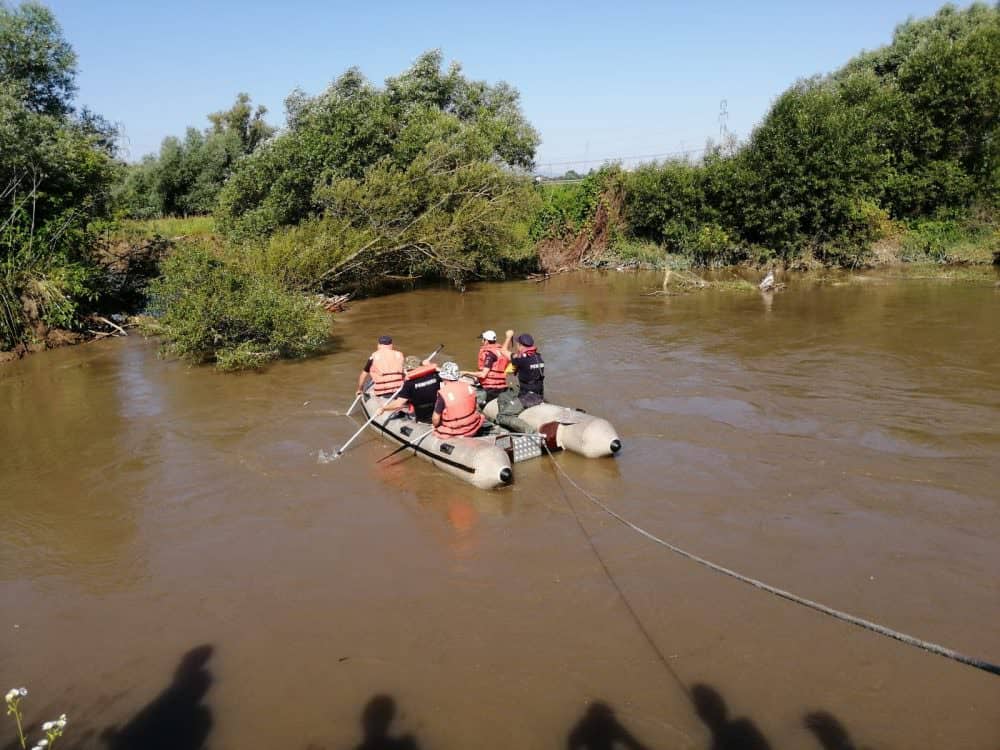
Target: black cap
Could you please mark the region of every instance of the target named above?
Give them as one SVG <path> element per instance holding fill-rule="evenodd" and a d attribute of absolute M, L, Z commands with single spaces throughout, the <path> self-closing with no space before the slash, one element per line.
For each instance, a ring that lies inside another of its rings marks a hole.
<path fill-rule="evenodd" d="M 517 337 L 517 341 L 522 345 L 528 347 L 534 346 L 534 339 L 530 334 L 526 333 L 522 333 Z"/>
<path fill-rule="evenodd" d="M 393 343 L 392 337 L 387 335 L 383 335 L 378 338 L 378 343 L 381 345 L 388 345 Z"/>

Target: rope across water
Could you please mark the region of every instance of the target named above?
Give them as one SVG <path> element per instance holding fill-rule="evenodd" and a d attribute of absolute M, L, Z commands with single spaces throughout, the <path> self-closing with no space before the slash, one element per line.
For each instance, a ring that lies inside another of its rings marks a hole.
<path fill-rule="evenodd" d="M 994 675 L 1000 675 L 1000 665 L 978 658 L 969 656 L 941 645 L 926 641 L 854 615 L 830 607 L 768 584 L 712 562 L 687 551 L 647 531 L 620 515 L 582 487 L 566 472 L 542 440 L 543 447 L 557 471 L 578 491 L 607 514 L 635 532 L 681 556 L 769 593 L 879 634 L 973 667 Z"/>

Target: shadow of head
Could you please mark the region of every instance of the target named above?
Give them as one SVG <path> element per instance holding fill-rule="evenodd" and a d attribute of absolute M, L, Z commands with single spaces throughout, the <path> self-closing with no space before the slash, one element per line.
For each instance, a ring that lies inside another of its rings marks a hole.
<path fill-rule="evenodd" d="M 728 711 L 725 702 L 720 694 L 712 688 L 703 684 L 695 684 L 691 690 L 691 698 L 694 704 L 696 712 L 703 722 L 710 728 L 720 728 L 726 724 Z"/>
<path fill-rule="evenodd" d="M 214 646 L 206 644 L 192 649 L 183 656 L 174 674 L 173 686 L 187 695 L 196 702 L 204 696 L 211 684 L 212 678 L 206 666 L 214 651 Z"/>
<path fill-rule="evenodd" d="M 596 723 L 603 723 L 615 721 L 614 716 L 614 711 L 610 706 L 603 702 L 594 702 L 589 705 L 586 714 L 587 719 Z"/>
<path fill-rule="evenodd" d="M 101 737 L 110 750 L 202 750 L 213 725 L 211 710 L 202 703 L 212 683 L 212 676 L 206 665 L 214 652 L 211 645 L 201 645 L 185 653 L 174 672 L 171 683 L 157 696 L 142 708 L 122 727 L 112 726 L 102 732 Z"/>
<path fill-rule="evenodd" d="M 805 726 L 815 737 L 825 750 L 854 750 L 855 746 L 843 725 L 831 714 L 825 711 L 818 711 L 806 715 L 804 722 Z"/>
<path fill-rule="evenodd" d="M 396 704 L 392 697 L 380 694 L 373 697 L 364 708 L 361 721 L 364 734 L 368 737 L 382 737 L 388 734 L 389 728 L 396 714 Z"/>

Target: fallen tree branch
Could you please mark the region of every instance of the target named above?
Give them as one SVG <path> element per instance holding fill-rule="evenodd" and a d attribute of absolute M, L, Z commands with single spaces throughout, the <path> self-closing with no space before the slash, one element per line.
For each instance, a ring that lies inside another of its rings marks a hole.
<path fill-rule="evenodd" d="M 129 336 L 126 330 L 106 318 L 99 316 L 94 316 L 94 319 L 120 332 L 121 336 Z"/>

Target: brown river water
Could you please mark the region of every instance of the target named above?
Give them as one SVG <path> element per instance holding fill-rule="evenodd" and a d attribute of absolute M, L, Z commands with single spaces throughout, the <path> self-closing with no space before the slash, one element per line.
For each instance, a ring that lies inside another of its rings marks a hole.
<path fill-rule="evenodd" d="M 359 302 L 335 321 L 334 349 L 325 356 L 235 376 L 157 358 L 156 344 L 136 335 L 33 356 L 0 369 L 0 690 L 27 684 L 28 723 L 70 714 L 65 748 L 440 748 L 692 748 L 1000 748 L 1000 678 L 832 619 L 696 565 L 612 520 L 565 481 L 546 458 L 517 465 L 514 485 L 492 492 L 479 491 L 412 457 L 375 463 L 395 447 L 365 433 L 337 462 L 317 460 L 343 443 L 360 423 L 344 417 L 360 367 L 379 333 L 391 332 L 404 352 L 425 355 L 443 342 L 443 356 L 471 368 L 481 328 L 530 330 L 547 361 L 549 399 L 610 418 L 626 445 L 617 458 L 555 457 L 574 481 L 642 528 L 696 554 L 802 596 L 992 662 L 1000 661 L 1000 295 L 993 281 L 902 280 L 878 274 L 821 284 L 799 279 L 774 297 L 712 290 L 684 296 L 645 296 L 660 277 L 612 271 L 472 287 L 464 294 L 434 288 Z M 0 748 L 13 747 L 14 726 L 3 719 Z"/>

